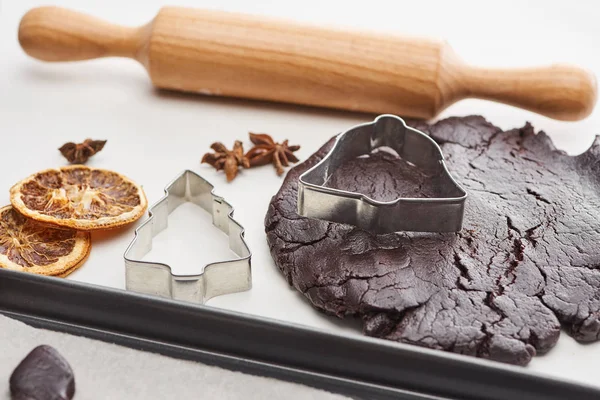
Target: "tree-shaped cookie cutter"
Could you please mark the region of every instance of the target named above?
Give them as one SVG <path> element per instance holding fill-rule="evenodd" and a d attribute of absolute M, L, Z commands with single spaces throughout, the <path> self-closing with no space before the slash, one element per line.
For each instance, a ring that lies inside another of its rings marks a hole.
<path fill-rule="evenodd" d="M 451 175 L 445 163 L 441 149 L 434 140 L 422 132 L 407 126 L 401 118 L 393 115 L 381 115 L 372 122 L 358 125 L 339 135 L 333 147 L 322 160 L 299 177 L 298 194 L 298 214 L 307 217 L 354 225 L 362 229 L 378 233 L 387 233 L 399 231 L 438 232 L 453 232 L 461 230 L 467 193 Z M 370 154 L 374 150 L 383 147 L 391 148 L 403 159 L 435 177 L 431 181 L 440 197 L 433 198 L 416 198 L 401 197 L 391 201 L 378 201 L 364 194 L 327 187 L 326 184 L 334 172 L 340 165 L 357 157 Z"/>
<path fill-rule="evenodd" d="M 136 229 L 134 238 L 124 254 L 126 273 L 126 288 L 131 291 L 202 304 L 215 296 L 245 291 L 251 289 L 251 252 L 244 238 L 244 229 L 233 217 L 233 207 L 221 197 L 213 193 L 214 186 L 193 171 L 185 170 L 165 188 L 165 195 L 149 209 L 149 218 Z M 192 275 L 174 275 L 170 266 L 162 263 L 141 260 L 151 250 L 154 236 L 167 228 L 169 215 L 178 207 L 186 202 L 191 202 L 212 214 L 213 225 L 229 236 L 229 247 L 239 258 L 211 263 L 199 268 L 199 273 Z"/>

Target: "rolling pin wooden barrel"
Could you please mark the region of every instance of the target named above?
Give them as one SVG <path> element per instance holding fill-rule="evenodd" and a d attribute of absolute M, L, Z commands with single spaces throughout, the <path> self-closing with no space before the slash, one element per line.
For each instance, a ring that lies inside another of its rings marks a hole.
<path fill-rule="evenodd" d="M 466 98 L 480 98 L 508 104 L 561 120 L 578 120 L 590 115 L 596 102 L 597 87 L 594 75 L 583 68 L 566 64 L 535 68 L 501 69 L 477 68 L 464 64 L 445 41 L 329 29 L 253 16 L 223 12 L 174 7 L 163 7 L 153 21 L 138 28 L 117 26 L 77 12 L 57 7 L 39 7 L 26 13 L 19 24 L 19 40 L 24 51 L 31 56 L 44 61 L 75 61 L 114 56 L 134 58 L 146 68 L 154 85 L 159 88 L 213 95 L 264 100 L 374 113 L 390 113 L 408 117 L 431 118 L 456 101 Z"/>

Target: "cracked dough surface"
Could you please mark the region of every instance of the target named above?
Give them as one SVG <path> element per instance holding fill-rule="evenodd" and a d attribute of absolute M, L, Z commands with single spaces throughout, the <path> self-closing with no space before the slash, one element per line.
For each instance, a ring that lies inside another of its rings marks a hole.
<path fill-rule="evenodd" d="M 431 126 L 418 121 L 410 124 L 432 136 L 441 146 L 452 174 L 469 193 L 463 229 L 459 234 L 409 233 L 374 235 L 351 226 L 299 217 L 296 210 L 298 176 L 321 159 L 333 144 L 332 139 L 305 162 L 289 172 L 280 190 L 272 199 L 265 220 L 267 238 L 273 259 L 290 284 L 305 295 L 316 308 L 339 317 L 354 316 L 362 319 L 365 334 L 426 347 L 524 365 L 537 353 L 546 352 L 556 344 L 562 323 L 574 338 L 583 342 L 596 341 L 600 334 L 600 185 L 600 139 L 587 152 L 574 157 L 556 149 L 545 132 L 535 133 L 531 125 L 504 132 L 478 116 L 444 119 Z M 405 194 L 414 189 L 404 187 L 400 177 L 388 173 L 391 169 L 404 170 L 403 162 L 384 153 L 374 153 L 370 157 L 357 159 L 340 169 L 328 185 L 385 198 L 396 192 Z M 414 175 L 408 182 L 426 191 L 427 180 Z"/>

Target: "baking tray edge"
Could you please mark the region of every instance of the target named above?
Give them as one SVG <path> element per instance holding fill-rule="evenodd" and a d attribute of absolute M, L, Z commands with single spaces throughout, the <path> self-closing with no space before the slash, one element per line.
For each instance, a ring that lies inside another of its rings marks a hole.
<path fill-rule="evenodd" d="M 371 338 L 332 333 L 295 324 L 199 305 L 170 300 L 84 283 L 5 270 L 0 270 L 0 312 L 35 326 L 67 332 L 180 358 L 195 360 L 257 375 L 271 376 L 361 398 L 378 399 L 454 399 L 503 400 L 512 398 L 525 400 L 594 399 L 600 398 L 600 389 L 531 373 L 518 367 Z"/>

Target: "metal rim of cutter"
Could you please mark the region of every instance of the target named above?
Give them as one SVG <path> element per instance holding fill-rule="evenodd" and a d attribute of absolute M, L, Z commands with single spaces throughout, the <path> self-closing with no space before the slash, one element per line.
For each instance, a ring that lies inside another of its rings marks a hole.
<path fill-rule="evenodd" d="M 234 208 L 221 197 L 213 193 L 214 186 L 193 171 L 186 170 L 179 175 L 164 189 L 165 195 L 149 209 L 149 217 L 136 229 L 134 237 L 124 254 L 126 273 L 126 288 L 131 291 L 202 304 L 215 296 L 245 291 L 251 289 L 251 252 L 244 238 L 244 229 L 233 217 Z M 187 201 L 199 206 L 213 216 L 213 225 L 229 236 L 229 248 L 240 258 L 206 264 L 198 274 L 188 275 L 173 274 L 170 266 L 162 263 L 141 260 L 152 248 L 152 241 L 155 236 L 167 228 L 169 215 L 178 207 Z"/>
<path fill-rule="evenodd" d="M 377 117 L 374 121 L 358 125 L 338 135 L 332 148 L 319 163 L 300 175 L 298 185 L 298 212 L 301 216 L 348 224 L 376 233 L 388 233 L 400 231 L 431 232 L 455 232 L 461 230 L 467 193 L 451 175 L 446 165 L 441 148 L 433 139 L 424 133 L 406 125 L 404 120 L 394 115 L 385 114 Z M 434 184 L 443 197 L 429 198 L 411 198 L 401 197 L 391 201 L 378 201 L 364 194 L 337 189 L 324 186 L 338 167 L 345 162 L 360 156 L 369 154 L 374 150 L 383 147 L 391 148 L 404 160 L 434 175 Z"/>

